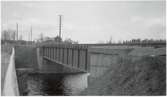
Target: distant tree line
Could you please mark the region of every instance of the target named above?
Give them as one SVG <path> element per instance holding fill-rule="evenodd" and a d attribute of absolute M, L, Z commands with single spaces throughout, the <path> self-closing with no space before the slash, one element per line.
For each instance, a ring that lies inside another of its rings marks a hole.
<path fill-rule="evenodd" d="M 37 40 L 38 42 L 49 43 L 58 43 L 71 44 L 78 44 L 78 41 L 75 41 L 69 38 L 68 38 L 64 40 L 60 37 L 59 36 L 53 37 L 44 37 L 43 34 L 40 34 L 40 38 Z"/>
<path fill-rule="evenodd" d="M 15 40 L 16 36 L 15 35 L 16 32 L 12 30 L 5 30 L 1 32 L 1 40 Z"/>
<path fill-rule="evenodd" d="M 135 44 L 154 43 L 166 43 L 166 39 L 158 39 L 160 40 L 156 39 L 142 39 L 144 40 L 137 38 L 139 39 L 135 39 L 120 41 L 116 43 L 112 41 L 112 37 L 110 37 L 110 39 L 105 43 L 101 43 L 104 44 L 133 44 L 137 43 Z M 58 43 L 73 44 L 78 44 L 78 41 L 75 41 L 69 38 L 68 38 L 64 40 L 60 37 L 59 36 L 53 37 L 43 37 L 45 36 L 41 33 L 39 36 L 39 39 L 37 39 L 37 42 L 52 43 Z M 16 31 L 14 30 L 5 30 L 1 32 L 1 39 L 2 45 L 3 43 L 9 41 L 7 42 L 12 42 L 16 40 Z M 29 41 L 22 40 L 22 36 L 21 35 L 17 41 L 20 41 L 22 43 L 28 42 Z"/>
<path fill-rule="evenodd" d="M 16 31 L 14 30 L 3 30 L 1 33 L 1 40 L 22 40 L 22 36 L 21 34 L 18 38 Z"/>
<path fill-rule="evenodd" d="M 16 31 L 14 30 L 4 30 L 2 31 L 1 32 L 1 44 L 23 44 L 23 45 L 27 44 L 31 44 L 34 42 L 32 41 L 27 41 L 22 39 L 22 35 L 19 36 L 19 37 L 16 35 Z"/>
<path fill-rule="evenodd" d="M 16 41 L 22 43 L 20 44 L 25 44 L 27 42 L 31 42 L 29 41 L 23 40 L 21 35 L 17 41 L 16 36 L 16 31 L 14 30 L 4 30 L 2 31 L 1 32 L 1 40 L 2 44 L 5 43 L 15 43 Z M 45 36 L 41 33 L 39 36 L 39 39 L 35 40 L 39 43 L 39 42 L 52 43 L 58 43 L 73 44 L 78 44 L 78 41 L 75 41 L 69 38 L 68 38 L 64 40 L 58 36 L 54 37 L 43 37 Z"/>
<path fill-rule="evenodd" d="M 132 43 L 165 43 L 166 41 L 167 40 L 159 39 L 142 39 L 144 40 L 138 39 L 134 39 L 127 41 L 123 41 L 123 44 Z"/>
<path fill-rule="evenodd" d="M 149 43 L 166 43 L 166 40 L 164 39 L 138 39 L 140 38 L 137 39 L 125 40 L 117 42 L 117 43 L 112 42 L 111 38 L 109 41 L 108 40 L 106 44 L 136 44 Z"/>

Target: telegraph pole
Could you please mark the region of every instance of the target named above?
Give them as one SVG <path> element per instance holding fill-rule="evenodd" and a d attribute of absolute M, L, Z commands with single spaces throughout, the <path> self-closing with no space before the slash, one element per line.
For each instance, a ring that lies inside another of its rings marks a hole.
<path fill-rule="evenodd" d="M 18 23 L 16 23 L 16 40 L 18 40 Z"/>
<path fill-rule="evenodd" d="M 31 40 L 30 39 L 30 32 L 28 30 L 28 32 L 27 35 L 28 33 L 27 38 L 28 40 L 27 41 Z"/>
<path fill-rule="evenodd" d="M 16 39 L 16 31 L 14 31 L 14 42 Z"/>
<path fill-rule="evenodd" d="M 60 37 L 59 42 L 61 42 L 61 24 L 62 20 L 61 22 L 62 16 L 63 15 L 59 15 L 59 39 Z"/>
<path fill-rule="evenodd" d="M 31 26 L 30 37 L 30 41 L 32 41 L 32 24 Z"/>

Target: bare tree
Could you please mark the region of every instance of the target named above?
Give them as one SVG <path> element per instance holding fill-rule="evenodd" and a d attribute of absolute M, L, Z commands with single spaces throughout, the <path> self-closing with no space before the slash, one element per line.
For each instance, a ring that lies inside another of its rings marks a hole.
<path fill-rule="evenodd" d="M 78 41 L 73 41 L 72 39 L 68 38 L 64 40 L 64 43 L 71 44 L 78 44 Z"/>
<path fill-rule="evenodd" d="M 59 36 L 57 36 L 53 39 L 57 42 L 62 42 L 62 38 Z"/>
<path fill-rule="evenodd" d="M 112 35 L 110 38 L 106 43 L 111 44 L 112 44 Z"/>
<path fill-rule="evenodd" d="M 15 40 L 15 31 L 9 30 L 4 30 L 3 32 L 2 30 L 1 36 L 2 40 Z"/>

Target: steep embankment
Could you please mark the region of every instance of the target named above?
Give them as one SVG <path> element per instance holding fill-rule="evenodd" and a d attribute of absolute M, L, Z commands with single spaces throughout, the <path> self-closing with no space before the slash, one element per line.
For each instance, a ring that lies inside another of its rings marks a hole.
<path fill-rule="evenodd" d="M 15 59 L 16 65 L 16 69 L 21 68 L 27 68 L 25 69 L 29 68 L 33 68 L 31 69 L 37 68 L 38 64 L 37 66 L 37 62 L 36 47 L 34 46 L 16 46 L 15 49 L 16 53 L 15 57 L 16 55 Z"/>
<path fill-rule="evenodd" d="M 165 95 L 166 91 L 165 89 L 166 85 L 166 78 L 165 61 L 165 57 L 159 57 L 143 57 L 136 60 L 131 60 L 134 58 L 120 58 L 120 64 L 113 66 L 111 66 L 107 73 L 102 77 L 98 80 L 97 80 L 93 83 L 91 83 L 90 87 L 81 94 L 86 95 Z"/>
<path fill-rule="evenodd" d="M 143 51 L 138 49 L 134 51 L 133 51 L 130 53 L 125 57 L 119 56 L 118 59 L 118 63 L 116 64 L 111 65 L 106 73 L 101 77 L 89 83 L 89 87 L 84 91 L 80 94 L 83 95 L 165 95 L 166 93 L 166 59 L 165 52 L 163 52 L 162 56 L 157 54 L 153 54 L 148 52 L 146 52 L 150 54 L 143 53 L 146 51 L 144 50 Z M 140 56 L 136 56 L 136 54 L 140 54 Z M 151 52 L 154 52 L 149 49 L 147 49 Z M 156 55 L 158 56 L 153 56 Z"/>

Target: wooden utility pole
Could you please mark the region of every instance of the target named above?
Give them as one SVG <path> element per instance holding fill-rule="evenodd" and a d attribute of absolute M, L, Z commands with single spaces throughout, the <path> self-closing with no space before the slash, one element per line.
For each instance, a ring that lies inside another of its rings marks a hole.
<path fill-rule="evenodd" d="M 16 40 L 18 40 L 18 23 L 16 23 Z"/>
<path fill-rule="evenodd" d="M 31 25 L 30 37 L 30 41 L 32 41 L 32 27 Z"/>
<path fill-rule="evenodd" d="M 61 23 L 62 15 L 59 15 L 59 39 L 60 37 L 59 42 L 61 42 Z"/>
<path fill-rule="evenodd" d="M 14 31 L 14 42 L 16 39 L 16 31 Z"/>

